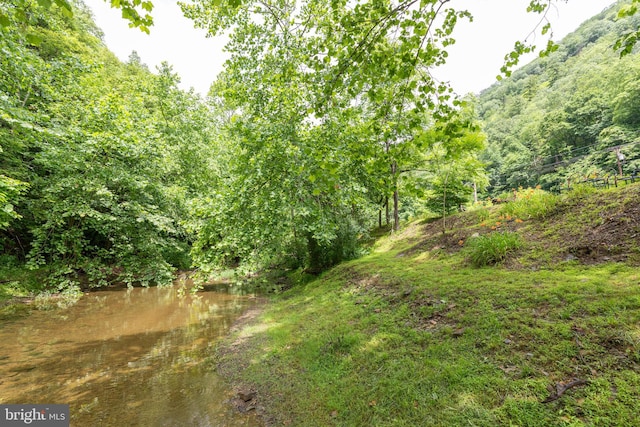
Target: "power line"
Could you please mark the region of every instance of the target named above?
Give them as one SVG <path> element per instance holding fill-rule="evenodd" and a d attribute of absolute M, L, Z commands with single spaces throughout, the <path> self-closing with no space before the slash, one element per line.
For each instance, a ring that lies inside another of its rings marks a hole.
<path fill-rule="evenodd" d="M 559 166 L 574 163 L 578 160 L 587 156 L 608 151 L 612 151 L 617 148 L 632 146 L 640 144 L 640 140 L 639 140 L 621 144 L 617 144 L 610 147 L 594 150 L 584 154 L 571 157 L 571 158 L 541 165 L 542 166 L 535 166 L 535 164 L 523 165 L 514 169 L 511 169 L 509 173 L 504 173 L 497 175 L 497 183 L 506 183 L 506 179 L 513 175 L 514 172 L 526 170 L 531 170 L 540 173 L 544 173 L 555 169 Z M 587 146 L 577 147 L 566 152 L 563 154 L 582 151 L 600 144 L 595 143 Z M 640 155 L 632 158 L 627 159 L 628 162 L 636 160 L 640 158 Z M 552 158 L 556 158 L 561 153 L 543 158 L 545 159 Z"/>

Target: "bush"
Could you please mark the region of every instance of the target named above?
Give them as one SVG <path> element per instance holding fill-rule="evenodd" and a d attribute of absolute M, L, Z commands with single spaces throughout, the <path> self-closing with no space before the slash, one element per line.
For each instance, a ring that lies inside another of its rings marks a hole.
<path fill-rule="evenodd" d="M 522 242 L 518 234 L 511 232 L 494 232 L 486 235 L 471 239 L 468 242 L 470 262 L 478 267 L 495 264 L 504 260 L 508 254 L 518 249 L 522 246 Z"/>
<path fill-rule="evenodd" d="M 544 191 L 538 188 L 530 188 L 528 189 L 519 189 L 515 194 L 515 200 L 504 205 L 502 209 L 503 214 L 522 219 L 543 218 L 549 215 L 554 211 L 559 199 L 556 195 Z"/>

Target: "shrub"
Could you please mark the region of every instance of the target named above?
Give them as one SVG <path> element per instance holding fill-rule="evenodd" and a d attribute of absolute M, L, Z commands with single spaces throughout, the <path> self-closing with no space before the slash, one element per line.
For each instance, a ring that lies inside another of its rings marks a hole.
<path fill-rule="evenodd" d="M 515 194 L 515 200 L 504 205 L 502 209 L 503 214 L 522 219 L 543 218 L 549 215 L 554 211 L 559 199 L 556 195 L 544 191 L 538 188 L 530 188 L 528 189 L 519 189 Z"/>
<path fill-rule="evenodd" d="M 479 267 L 498 263 L 504 260 L 508 254 L 518 249 L 522 246 L 522 242 L 518 234 L 511 232 L 494 232 L 486 235 L 471 239 L 468 242 L 470 260 L 474 265 Z"/>

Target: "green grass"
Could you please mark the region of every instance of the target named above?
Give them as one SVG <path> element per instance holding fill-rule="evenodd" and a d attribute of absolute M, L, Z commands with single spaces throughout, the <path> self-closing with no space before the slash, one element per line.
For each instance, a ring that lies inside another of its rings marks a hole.
<path fill-rule="evenodd" d="M 608 241 L 593 239 L 597 230 L 608 232 L 627 227 L 611 241 L 630 254 L 639 248 L 627 230 L 633 231 L 638 186 L 621 189 L 593 192 L 582 189 L 561 197 L 533 190 L 520 191 L 524 196 L 508 204 L 465 213 L 450 220 L 454 227 L 444 235 L 430 222 L 417 222 L 377 242 L 369 256 L 341 265 L 318 278 L 276 296 L 258 320 L 235 335 L 219 349 L 218 365 L 233 383 L 254 386 L 269 418 L 275 425 L 324 426 L 637 426 L 640 410 L 640 273 L 631 255 L 626 263 L 597 260 L 601 264 L 587 265 L 566 258 L 571 248 Z M 570 388 L 560 397 L 547 402 L 558 385 L 575 379 L 586 380 L 586 384 Z M 507 259 L 514 262 L 476 269 Z"/>
<path fill-rule="evenodd" d="M 506 259 L 509 254 L 519 249 L 522 245 L 522 241 L 519 235 L 513 232 L 504 231 L 502 232 L 496 232 L 473 238 L 468 241 L 468 252 L 470 260 L 476 267 L 486 266 L 496 264 Z"/>
<path fill-rule="evenodd" d="M 467 268 L 463 253 L 443 258 L 397 257 L 395 252 L 378 251 L 364 258 L 340 266 L 312 282 L 282 294 L 267 309 L 258 323 L 241 333 L 247 338 L 241 352 L 221 352 L 220 362 L 235 383 L 253 384 L 277 425 L 316 426 L 416 426 L 496 426 L 637 425 L 640 402 L 640 275 L 637 269 L 616 263 L 592 267 L 566 266 L 562 270 L 510 271 L 500 268 Z M 572 388 L 554 402 L 542 403 L 551 394 L 547 388 L 574 378 L 588 380 L 588 385 Z"/>

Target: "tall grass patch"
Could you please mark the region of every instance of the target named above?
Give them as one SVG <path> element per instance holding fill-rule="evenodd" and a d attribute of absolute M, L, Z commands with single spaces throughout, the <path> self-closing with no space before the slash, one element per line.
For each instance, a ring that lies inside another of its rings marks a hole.
<path fill-rule="evenodd" d="M 559 197 L 553 194 L 537 188 L 521 189 L 515 192 L 515 200 L 505 204 L 502 209 L 502 214 L 521 219 L 541 219 L 546 217 L 553 213 L 559 201 Z"/>
<path fill-rule="evenodd" d="M 522 247 L 522 241 L 520 237 L 517 233 L 505 231 L 506 232 L 496 232 L 468 240 L 469 254 L 469 258 L 472 264 L 479 267 L 496 264 L 504 260 L 511 253 Z"/>

